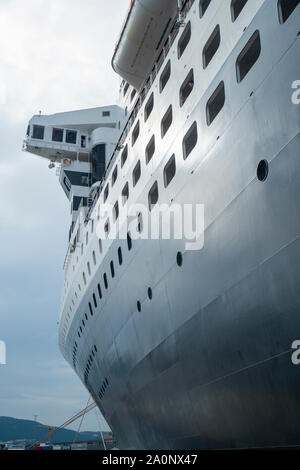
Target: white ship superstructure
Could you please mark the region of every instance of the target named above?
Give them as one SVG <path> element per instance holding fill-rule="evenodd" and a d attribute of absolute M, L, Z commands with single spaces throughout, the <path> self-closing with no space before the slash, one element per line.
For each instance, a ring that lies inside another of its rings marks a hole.
<path fill-rule="evenodd" d="M 25 143 L 26 150 L 48 159 L 52 165 L 60 164 L 60 181 L 73 206 L 61 309 L 59 340 L 61 351 L 92 395 L 123 448 L 219 448 L 299 445 L 300 401 L 297 392 L 300 380 L 300 373 L 290 360 L 292 342 L 300 329 L 299 314 L 300 299 L 299 136 L 299 107 L 292 99 L 293 83 L 300 75 L 299 58 L 299 2 L 292 0 L 228 0 L 182 1 L 134 0 L 131 5 L 112 60 L 113 67 L 123 78 L 120 89 L 119 105 L 32 118 Z M 204 247 L 200 250 L 187 250 L 184 239 L 135 239 L 134 232 L 143 232 L 144 220 L 137 216 L 130 229 L 119 226 L 123 213 L 136 203 L 155 214 L 163 206 L 166 213 L 175 206 L 205 204 Z M 115 226 L 127 236 L 110 236 Z M 111 214 L 102 215 L 104 206 L 112 207 Z"/>

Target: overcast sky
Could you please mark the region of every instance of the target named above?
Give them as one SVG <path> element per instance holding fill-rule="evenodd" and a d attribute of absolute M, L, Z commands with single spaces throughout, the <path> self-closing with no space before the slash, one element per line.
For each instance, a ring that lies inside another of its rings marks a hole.
<path fill-rule="evenodd" d="M 0 366 L 0 415 L 28 419 L 38 415 L 38 421 L 48 424 L 59 425 L 84 407 L 88 398 L 88 394 L 76 375 L 62 357 L 58 348 L 58 316 L 63 275 L 62 266 L 67 246 L 67 237 L 69 225 L 69 204 L 59 184 L 54 172 L 49 170 L 47 161 L 20 151 L 29 118 L 40 110 L 44 114 L 90 107 L 103 106 L 115 103 L 119 85 L 119 78 L 111 69 L 110 60 L 129 4 L 129 0 L 14 0 L 0 0 L 0 232 L 0 339 L 7 343 L 7 366 Z M 82 430 L 98 429 L 95 415 L 92 411 L 83 424 Z M 79 423 L 71 425 L 74 430 Z"/>

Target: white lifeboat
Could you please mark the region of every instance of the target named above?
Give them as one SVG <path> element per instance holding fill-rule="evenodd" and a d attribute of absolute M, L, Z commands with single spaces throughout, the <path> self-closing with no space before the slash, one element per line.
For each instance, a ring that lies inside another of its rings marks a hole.
<path fill-rule="evenodd" d="M 135 88 L 139 90 L 151 71 L 152 66 L 160 49 L 169 32 L 177 13 L 178 0 L 133 0 L 117 45 L 112 60 L 112 67 L 117 73 Z"/>

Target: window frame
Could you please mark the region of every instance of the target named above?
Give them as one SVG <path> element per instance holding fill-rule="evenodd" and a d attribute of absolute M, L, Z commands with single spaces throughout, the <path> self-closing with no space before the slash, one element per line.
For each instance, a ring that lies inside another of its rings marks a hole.
<path fill-rule="evenodd" d="M 151 187 L 148 193 L 148 199 L 149 211 L 151 212 L 157 204 L 159 199 L 159 193 L 158 184 L 157 180 L 156 180 Z M 156 191 L 157 193 L 157 198 L 154 204 L 153 204 L 151 200 L 153 192 Z"/>
<path fill-rule="evenodd" d="M 187 47 L 190 42 L 192 34 L 191 27 L 191 21 L 189 21 L 186 25 L 183 32 L 180 37 L 177 44 L 177 56 L 178 60 L 180 60 L 184 53 Z M 184 43 L 186 39 L 187 36 L 188 38 L 188 39 L 184 46 L 184 47 L 182 50 L 181 47 L 182 43 Z"/>
<path fill-rule="evenodd" d="M 159 90 L 161 94 L 163 90 L 164 90 L 171 76 L 171 60 L 169 59 L 160 76 L 159 83 Z M 164 79 L 167 74 L 167 78 L 165 82 Z"/>
<path fill-rule="evenodd" d="M 132 172 L 132 176 L 133 186 L 134 187 L 136 186 L 141 177 L 141 163 L 139 159 L 138 161 L 134 168 Z M 139 170 L 138 177 L 136 177 L 137 170 Z"/>
<path fill-rule="evenodd" d="M 205 70 L 209 65 L 212 61 L 220 47 L 221 41 L 221 35 L 220 26 L 221 25 L 217 24 L 214 29 L 203 48 L 202 53 L 202 59 L 203 69 Z M 209 58 L 209 61 L 207 58 L 206 54 L 209 50 L 210 52 L 210 47 L 214 42 L 216 38 L 217 35 L 219 39 L 217 47 Z"/>
<path fill-rule="evenodd" d="M 194 121 L 184 136 L 183 141 L 182 139 L 183 158 L 185 160 L 187 159 L 197 145 L 198 141 L 198 128 L 197 123 L 198 122 Z M 196 130 L 196 141 L 194 146 L 190 149 L 188 153 L 187 154 L 186 147 L 186 142 L 194 131 L 195 128 Z"/>
<path fill-rule="evenodd" d="M 161 120 L 161 138 L 163 139 L 167 133 L 171 126 L 173 122 L 173 112 L 172 103 L 168 108 L 163 117 Z M 170 114 L 171 116 L 171 121 L 169 125 L 165 131 L 164 127 L 164 123 L 169 115 Z"/>
<path fill-rule="evenodd" d="M 155 153 L 155 135 L 153 134 L 146 147 L 145 152 L 145 160 L 147 166 L 152 159 Z M 153 153 L 151 154 L 149 154 L 149 149 L 150 149 L 153 148 Z"/>
<path fill-rule="evenodd" d="M 259 30 L 257 29 L 251 36 L 242 50 L 239 54 L 236 60 L 236 73 L 237 83 L 242 83 L 242 82 L 250 72 L 259 59 L 261 55 L 262 48 L 260 34 Z M 251 48 L 255 43 L 258 38 L 259 42 L 259 52 L 257 57 L 248 70 L 243 74 L 241 74 L 241 70 L 240 66 L 241 62 L 245 57 L 247 53 L 251 50 Z"/>
<path fill-rule="evenodd" d="M 211 95 L 207 102 L 206 107 L 206 117 L 207 125 L 210 126 L 215 120 L 220 113 L 223 108 L 224 108 L 226 100 L 225 85 L 224 81 L 222 80 L 218 85 L 217 87 Z M 210 107 L 218 96 L 221 90 L 223 90 L 224 96 L 223 104 L 222 105 L 219 109 L 216 114 L 212 115 Z"/>
<path fill-rule="evenodd" d="M 176 161 L 175 152 L 170 158 L 166 164 L 163 171 L 164 181 L 164 187 L 167 188 L 170 184 L 174 178 L 176 174 Z M 175 170 L 173 174 L 172 175 L 171 179 L 168 179 L 167 177 L 167 173 L 169 169 L 172 165 L 174 162 L 174 166 Z"/>
<path fill-rule="evenodd" d="M 189 72 L 181 86 L 179 92 L 179 101 L 180 107 L 183 107 L 188 98 L 192 92 L 194 88 L 195 84 L 194 75 L 194 70 L 192 67 Z M 183 94 L 182 96 L 183 91 L 187 86 L 189 82 L 193 81 L 193 85 L 184 100 L 183 99 Z"/>
<path fill-rule="evenodd" d="M 144 122 L 148 122 L 147 121 L 152 112 L 154 108 L 154 93 L 152 92 L 145 106 L 144 111 Z M 149 112 L 149 108 L 150 106 L 150 110 Z"/>

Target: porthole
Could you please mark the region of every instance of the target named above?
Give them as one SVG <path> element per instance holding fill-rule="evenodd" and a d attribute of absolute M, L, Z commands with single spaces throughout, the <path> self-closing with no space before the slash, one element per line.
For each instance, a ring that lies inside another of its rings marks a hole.
<path fill-rule="evenodd" d="M 267 179 L 269 171 L 269 166 L 267 161 L 265 160 L 261 160 L 257 168 L 257 177 L 259 181 L 263 182 Z"/>
<path fill-rule="evenodd" d="M 153 297 L 153 293 L 151 288 L 148 288 L 148 297 L 151 301 Z"/>
<path fill-rule="evenodd" d="M 139 300 L 137 303 L 137 308 L 138 312 L 141 312 L 141 304 Z"/>
<path fill-rule="evenodd" d="M 177 255 L 177 264 L 180 268 L 183 264 L 183 257 L 181 252 L 178 252 Z"/>

